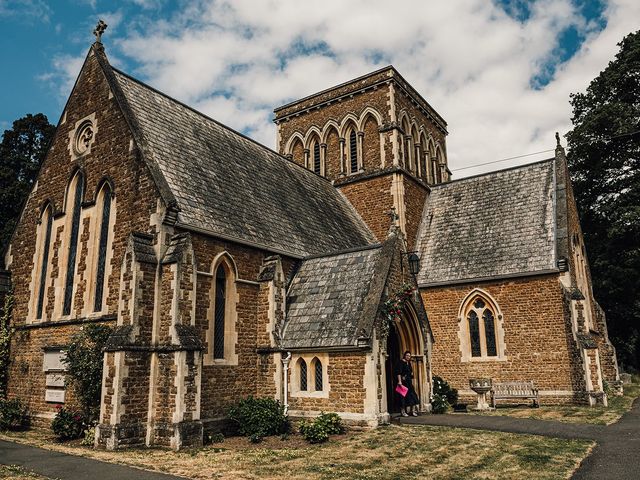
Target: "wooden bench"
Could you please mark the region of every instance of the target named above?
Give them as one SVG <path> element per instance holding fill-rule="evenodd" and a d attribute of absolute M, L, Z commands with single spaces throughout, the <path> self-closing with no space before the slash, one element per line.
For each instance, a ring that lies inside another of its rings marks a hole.
<path fill-rule="evenodd" d="M 539 391 L 532 382 L 519 381 L 521 382 L 511 382 L 493 383 L 491 391 L 492 405 L 495 409 L 497 399 L 498 400 L 525 399 L 533 401 L 533 407 L 539 407 Z"/>

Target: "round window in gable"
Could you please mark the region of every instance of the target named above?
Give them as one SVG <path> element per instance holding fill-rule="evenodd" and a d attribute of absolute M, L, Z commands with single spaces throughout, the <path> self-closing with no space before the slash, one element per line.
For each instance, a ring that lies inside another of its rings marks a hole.
<path fill-rule="evenodd" d="M 88 151 L 93 141 L 94 133 L 94 129 L 93 125 L 91 121 L 86 121 L 79 126 L 76 133 L 74 144 L 74 150 L 77 155 L 82 155 Z"/>

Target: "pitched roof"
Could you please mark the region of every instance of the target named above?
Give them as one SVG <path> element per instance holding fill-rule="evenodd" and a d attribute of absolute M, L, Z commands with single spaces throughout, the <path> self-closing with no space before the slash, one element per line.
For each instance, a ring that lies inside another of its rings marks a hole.
<path fill-rule="evenodd" d="M 360 321 L 365 309 L 365 302 L 372 285 L 375 270 L 383 253 L 384 247 L 378 247 L 310 259 L 303 261 L 290 286 L 287 301 L 287 318 L 283 334 L 283 347 L 287 349 L 350 346 L 355 346 L 358 338 Z M 380 299 L 380 291 L 375 304 L 374 319 Z M 386 273 L 382 282 L 386 280 Z"/>
<path fill-rule="evenodd" d="M 555 269 L 554 168 L 553 159 L 545 161 L 459 180 L 433 187 L 425 206 L 417 243 L 422 261 L 418 279 L 420 285 L 451 283 L 467 280 L 538 272 Z"/>
<path fill-rule="evenodd" d="M 374 237 L 349 203 L 328 181 L 286 159 L 282 156 L 117 70 L 113 68 L 113 74 L 126 100 L 144 144 L 144 152 L 161 172 L 155 178 L 166 184 L 179 207 L 178 224 L 214 235 L 254 245 L 270 251 L 301 257 L 373 244 Z"/>

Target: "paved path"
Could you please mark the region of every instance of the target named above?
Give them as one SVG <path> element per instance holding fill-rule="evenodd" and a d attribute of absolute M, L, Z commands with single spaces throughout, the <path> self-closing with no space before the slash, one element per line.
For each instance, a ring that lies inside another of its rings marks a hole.
<path fill-rule="evenodd" d="M 19 465 L 29 470 L 53 479 L 68 480 L 127 480 L 131 479 L 140 480 L 184 480 L 183 477 L 172 476 L 104 462 L 82 457 L 0 440 L 0 464 L 9 465 Z"/>
<path fill-rule="evenodd" d="M 468 415 L 462 414 L 428 415 L 417 417 L 397 417 L 397 421 L 402 424 L 427 425 L 466 428 L 522 434 L 530 434 L 569 439 L 586 439 L 595 440 L 597 444 L 591 455 L 586 458 L 572 477 L 575 480 L 636 480 L 640 479 L 640 397 L 634 401 L 632 408 L 617 423 L 608 426 L 570 423 L 499 416 Z"/>

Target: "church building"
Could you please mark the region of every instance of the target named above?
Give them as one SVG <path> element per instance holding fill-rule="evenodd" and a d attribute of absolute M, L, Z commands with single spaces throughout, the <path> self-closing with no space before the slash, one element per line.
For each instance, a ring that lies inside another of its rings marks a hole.
<path fill-rule="evenodd" d="M 434 374 L 448 380 L 466 402 L 476 399 L 468 381 L 477 378 L 533 382 L 540 392 L 540 404 L 606 404 L 605 387 L 619 380 L 614 349 L 608 339 L 605 316 L 593 297 L 587 260 L 563 148 L 559 144 L 550 160 L 452 181 L 446 153 L 447 123 L 393 67 L 387 67 L 275 109 L 278 151 L 273 151 L 111 66 L 99 37 L 91 47 L 59 121 L 54 138 L 5 256 L 0 289 L 12 285 L 14 301 L 8 395 L 26 401 L 36 424 L 49 425 L 58 405 L 74 405 L 74 393 L 64 385 L 64 351 L 71 337 L 87 324 L 102 323 L 114 328 L 105 350 L 101 408 L 95 445 L 112 449 L 138 445 L 162 445 L 176 449 L 202 444 L 203 435 L 219 428 L 231 403 L 249 395 L 279 399 L 293 418 L 335 411 L 347 422 L 371 427 L 386 422 L 398 410 L 393 373 L 403 351 L 410 350 L 421 412 L 429 412 Z"/>

